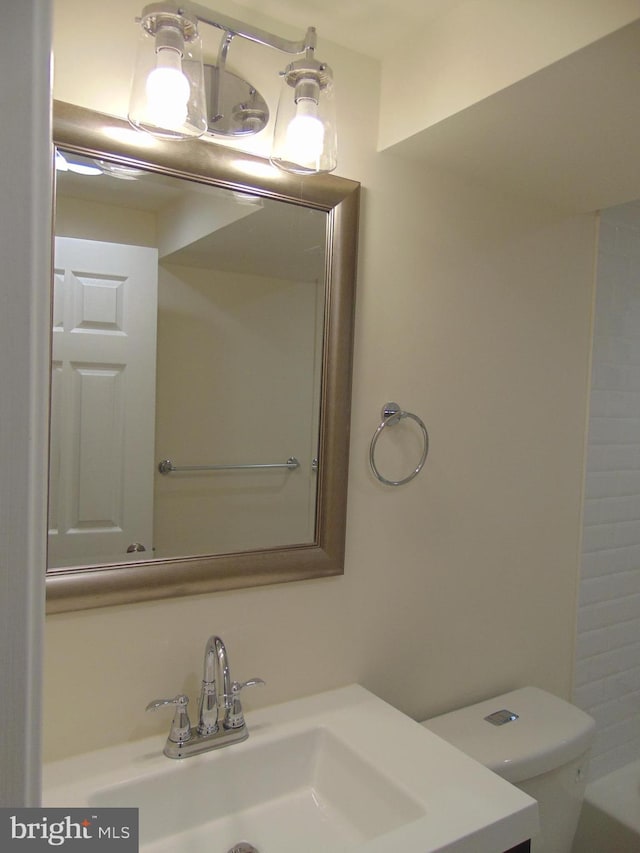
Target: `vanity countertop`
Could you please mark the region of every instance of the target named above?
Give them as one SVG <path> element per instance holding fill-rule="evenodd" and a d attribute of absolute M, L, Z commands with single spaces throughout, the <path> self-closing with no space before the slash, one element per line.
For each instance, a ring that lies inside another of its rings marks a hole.
<path fill-rule="evenodd" d="M 302 849 L 294 833 L 307 831 L 306 851 L 331 849 L 333 853 L 396 853 L 400 851 L 467 853 L 503 853 L 537 834 L 538 810 L 534 800 L 428 730 L 357 684 L 246 713 L 250 737 L 243 743 L 183 760 L 170 760 L 162 755 L 164 737 L 153 737 L 44 765 L 43 805 L 65 807 L 134 806 L 140 808 L 141 852 L 197 850 L 205 826 L 210 850 L 226 853 L 228 839 L 241 840 L 232 833 L 254 831 L 251 841 L 261 853 Z M 258 809 L 268 812 L 277 800 L 285 810 L 261 838 L 254 819 Z M 322 848 L 321 832 L 331 830 L 334 816 L 340 834 Z M 318 817 L 318 830 L 304 815 L 311 802 Z"/>

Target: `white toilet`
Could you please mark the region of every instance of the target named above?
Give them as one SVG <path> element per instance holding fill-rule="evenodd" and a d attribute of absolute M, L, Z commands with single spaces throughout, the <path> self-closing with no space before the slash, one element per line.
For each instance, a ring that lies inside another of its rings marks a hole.
<path fill-rule="evenodd" d="M 574 706 L 538 688 L 525 687 L 482 702 L 424 721 L 423 725 L 538 800 L 541 830 L 532 843 L 532 853 L 570 853 L 584 795 L 589 754 L 595 733 L 595 722 L 591 717 Z"/>

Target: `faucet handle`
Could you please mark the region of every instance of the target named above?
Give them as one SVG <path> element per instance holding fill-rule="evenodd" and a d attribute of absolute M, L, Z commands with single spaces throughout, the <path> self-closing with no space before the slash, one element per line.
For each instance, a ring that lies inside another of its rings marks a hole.
<path fill-rule="evenodd" d="M 175 706 L 175 713 L 172 721 L 168 740 L 176 743 L 187 742 L 191 737 L 191 726 L 187 710 L 189 700 L 187 696 L 183 694 L 179 694 L 174 697 L 154 700 L 146 706 L 146 711 L 155 711 L 166 706 Z"/>
<path fill-rule="evenodd" d="M 162 707 L 169 705 L 182 707 L 186 708 L 188 704 L 189 700 L 187 696 L 183 694 L 179 694 L 172 698 L 166 698 L 154 700 L 147 704 L 145 711 L 155 711 Z"/>
<path fill-rule="evenodd" d="M 242 690 L 247 687 L 258 686 L 264 685 L 267 683 L 264 680 L 258 677 L 255 677 L 244 682 L 240 682 L 234 681 L 232 684 L 232 694 L 236 695 Z"/>
<path fill-rule="evenodd" d="M 258 686 L 265 685 L 265 680 L 255 677 L 243 682 L 233 681 L 231 687 L 231 704 L 225 716 L 224 729 L 234 729 L 241 728 L 245 723 L 241 702 L 239 696 L 240 692 L 247 687 Z"/>

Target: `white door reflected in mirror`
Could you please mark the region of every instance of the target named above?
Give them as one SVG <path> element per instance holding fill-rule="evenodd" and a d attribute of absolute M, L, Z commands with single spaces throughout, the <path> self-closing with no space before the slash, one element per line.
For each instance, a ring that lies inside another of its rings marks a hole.
<path fill-rule="evenodd" d="M 49 566 L 60 566 L 131 560 L 126 551 L 131 542 L 149 543 L 153 542 L 153 455 L 155 420 L 156 331 L 158 252 L 153 248 L 64 237 L 55 238 L 52 360 L 49 528 Z"/>

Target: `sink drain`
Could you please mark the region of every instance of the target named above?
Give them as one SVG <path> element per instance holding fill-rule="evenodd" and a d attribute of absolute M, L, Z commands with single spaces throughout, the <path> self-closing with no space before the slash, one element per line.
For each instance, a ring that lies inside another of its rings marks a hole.
<path fill-rule="evenodd" d="M 242 841 L 232 847 L 227 853 L 259 853 L 258 849 L 251 844 L 245 841 Z"/>

